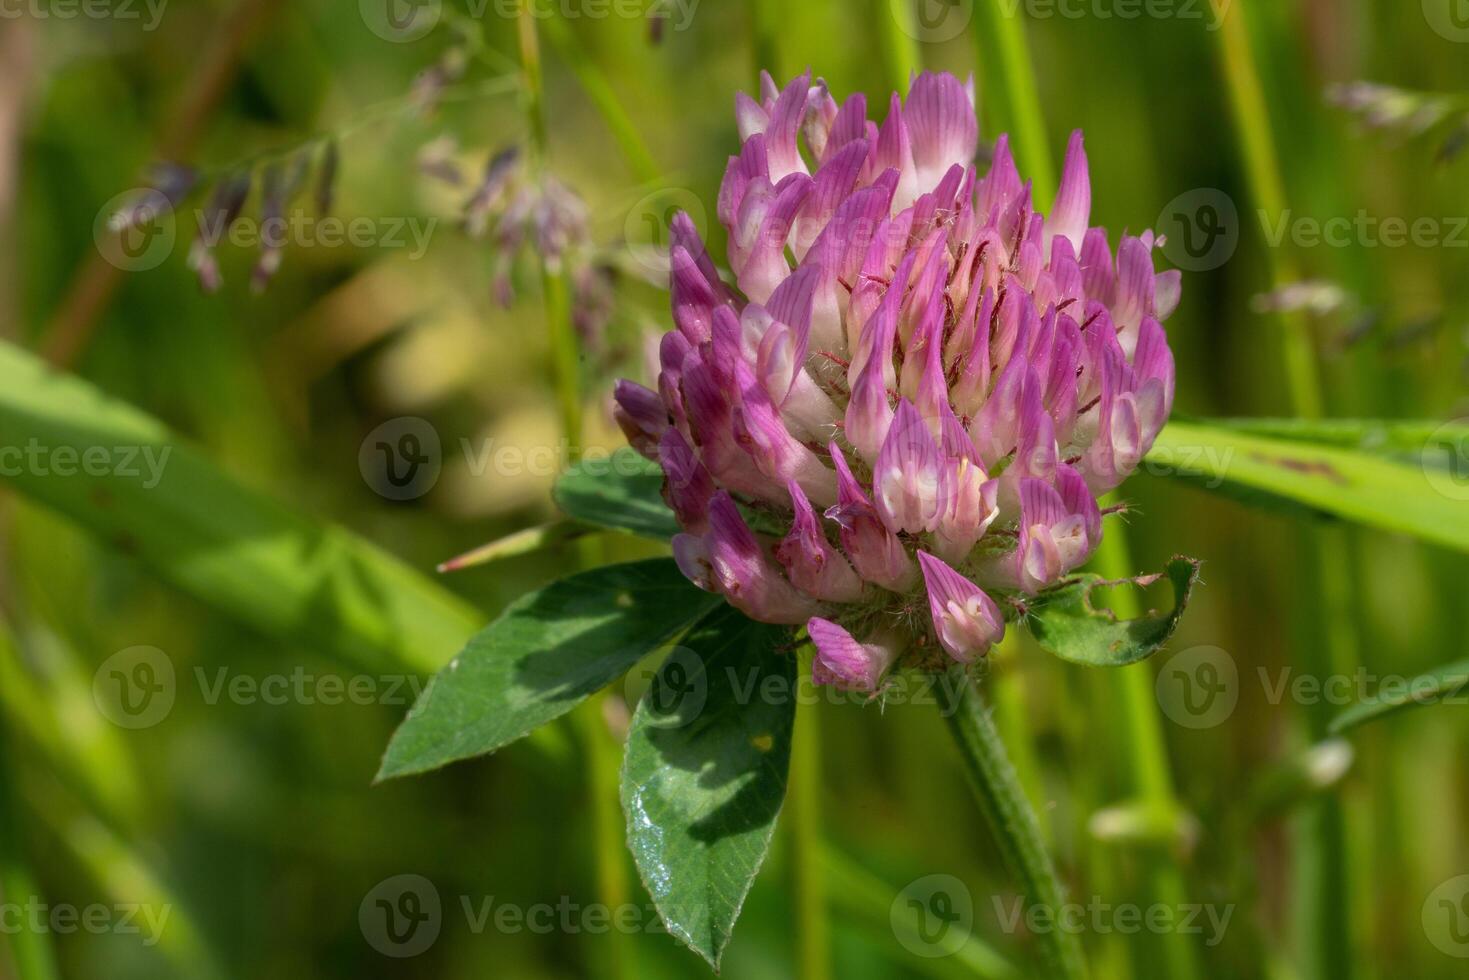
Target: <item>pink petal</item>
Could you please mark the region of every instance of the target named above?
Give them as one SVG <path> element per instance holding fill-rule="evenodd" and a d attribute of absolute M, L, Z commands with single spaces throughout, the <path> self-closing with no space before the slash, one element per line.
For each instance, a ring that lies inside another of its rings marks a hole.
<path fill-rule="evenodd" d="M 975 110 L 961 82 L 952 74 L 924 72 L 913 80 L 904 113 L 912 138 L 912 152 L 921 189 L 930 189 L 952 165 L 957 164 L 966 167 L 973 161 L 979 136 Z"/>
<path fill-rule="evenodd" d="M 1052 214 L 1046 225 L 1046 246 L 1049 250 L 1053 236 L 1065 236 L 1077 250 L 1082 248 L 1089 222 L 1092 200 L 1089 172 L 1082 131 L 1078 130 L 1071 134 L 1058 193 Z"/>
<path fill-rule="evenodd" d="M 813 682 L 819 686 L 829 685 L 848 690 L 876 693 L 883 677 L 896 660 L 896 651 L 884 644 L 861 644 L 847 631 L 833 622 L 819 618 L 812 618 L 806 625 L 816 650 L 812 673 Z"/>
<path fill-rule="evenodd" d="M 941 645 L 958 662 L 971 663 L 988 652 L 989 648 L 1003 637 L 1005 630 L 1003 615 L 990 597 L 978 587 L 936 557 L 921 551 L 918 555 L 928 593 L 932 621 Z"/>

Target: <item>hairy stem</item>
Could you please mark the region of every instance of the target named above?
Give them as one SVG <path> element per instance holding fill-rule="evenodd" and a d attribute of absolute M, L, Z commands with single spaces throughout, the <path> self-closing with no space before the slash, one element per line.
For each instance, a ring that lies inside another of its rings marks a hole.
<path fill-rule="evenodd" d="M 831 976 L 827 894 L 821 865 L 823 850 L 820 807 L 821 745 L 817 704 L 798 704 L 786 809 L 790 848 L 792 894 L 795 917 L 793 928 L 797 949 L 797 975 L 806 980 L 828 980 Z"/>
<path fill-rule="evenodd" d="M 994 655 L 997 665 L 1003 662 L 1003 669 L 996 670 L 990 681 L 997 725 L 1009 745 L 1013 764 L 1021 783 L 1036 810 L 1045 839 L 1054 839 L 1043 806 L 1045 802 L 1045 789 L 1035 749 L 1035 739 L 1029 722 L 1030 714 L 1026 702 L 1026 680 L 1019 660 L 1023 654 L 1018 625 L 1008 631 Z"/>
<path fill-rule="evenodd" d="M 1059 921 L 1064 890 L 1042 840 L 1038 821 L 1009 758 L 989 710 L 972 679 L 961 667 L 953 668 L 950 684 L 937 686 L 941 708 L 953 734 L 977 800 L 1008 865 L 1032 906 L 1046 909 L 1052 921 Z M 1056 980 L 1078 980 L 1088 975 L 1079 938 L 1067 929 L 1050 929 L 1037 935 L 1047 967 L 1046 977 Z"/>

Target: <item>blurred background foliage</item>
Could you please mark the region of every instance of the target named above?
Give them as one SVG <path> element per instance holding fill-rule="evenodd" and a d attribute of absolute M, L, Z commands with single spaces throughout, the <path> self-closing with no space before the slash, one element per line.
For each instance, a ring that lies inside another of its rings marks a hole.
<path fill-rule="evenodd" d="M 496 303 L 494 247 L 457 227 L 476 175 L 494 151 L 527 142 L 514 20 L 466 8 L 411 44 L 377 37 L 355 3 L 170 0 L 159 21 L 54 17 L 47 4 L 0 27 L 0 326 L 9 342 L 51 354 L 104 391 L 157 417 L 236 481 L 312 520 L 339 524 L 423 572 L 479 544 L 551 519 L 551 471 L 480 470 L 459 448 L 556 446 L 560 437 L 536 255 L 516 259 L 512 306 Z M 370 787 L 379 756 L 405 705 L 207 704 L 194 674 L 361 673 L 330 644 L 299 643 L 208 606 L 137 559 L 24 496 L 4 491 L 0 585 L 4 782 L 17 820 L 0 824 L 0 863 L 50 904 L 168 903 L 174 916 L 156 947 L 129 935 L 47 935 L 62 977 L 602 976 L 615 940 L 605 935 L 472 932 L 458 897 L 522 905 L 599 900 L 584 756 L 572 728 L 428 778 Z M 1312 659 L 1330 627 L 1350 632 L 1370 675 L 1411 675 L 1464 657 L 1464 557 L 1386 533 L 1346 530 L 1347 623 L 1306 615 L 1322 586 L 1291 516 L 1256 510 L 1142 474 L 1125 487 L 1136 568 L 1157 569 L 1175 552 L 1205 558 L 1205 583 L 1171 648 L 1222 647 L 1239 667 L 1239 706 L 1222 725 L 1195 731 L 1162 719 L 1172 768 L 1193 829 L 1175 848 L 1189 900 L 1237 907 L 1223 943 L 1197 950 L 1206 977 L 1313 976 L 1297 863 L 1312 842 L 1291 806 L 1256 806 L 1309 744 L 1298 705 L 1273 703 L 1263 677 Z M 548 169 L 585 199 L 597 260 L 618 268 L 611 319 L 580 351 L 588 446 L 620 445 L 604 395 L 617 375 L 642 376 L 646 336 L 666 326 L 663 293 L 624 245 L 646 244 L 645 215 L 701 201 L 710 218 L 726 159 L 738 143 L 731 103 L 765 65 L 783 80 L 811 65 L 836 91 L 882 101 L 912 62 L 978 76 L 985 139 L 1004 115 L 984 17 L 945 42 L 915 44 L 898 31 L 890 0 L 704 1 L 683 31 L 642 18 L 565 17 L 544 26 Z M 1276 262 L 1255 212 L 1209 10 L 1198 18 L 1026 16 L 1047 140 L 1055 156 L 1072 128 L 1086 128 L 1096 200 L 1093 220 L 1114 230 L 1157 227 L 1166 204 L 1197 187 L 1221 190 L 1244 215 L 1236 254 L 1219 268 L 1186 275 L 1183 304 L 1168 326 L 1179 366 L 1178 411 L 1191 416 L 1289 415 L 1279 321 L 1255 311 Z M 980 942 L 1019 962 L 1027 941 L 1001 931 L 990 896 L 1011 894 L 934 711 L 821 705 L 821 779 L 835 976 L 997 975 Z M 1461 98 L 1469 88 L 1469 47 L 1434 33 L 1418 3 L 1395 0 L 1235 0 L 1248 22 L 1289 206 L 1296 216 L 1465 217 L 1467 161 L 1440 160 L 1436 140 L 1369 128 L 1325 99 L 1328 87 L 1363 79 Z M 1461 707 L 1408 714 L 1353 735 L 1356 763 L 1334 791 L 1348 817 L 1345 953 L 1360 977 L 1453 978 L 1464 968 L 1426 941 L 1423 897 L 1469 867 L 1469 720 Z M 437 219 L 427 250 L 290 243 L 280 275 L 262 296 L 248 290 L 253 252 L 221 246 L 224 289 L 205 296 L 184 262 L 189 230 L 157 269 L 115 275 L 93 240 L 99 214 L 155 160 L 169 157 L 213 173 L 340 133 L 334 213 L 377 221 Z M 1330 415 L 1448 420 L 1469 414 L 1468 248 L 1295 248 L 1301 276 L 1338 285 L 1356 304 L 1308 325 Z M 1024 647 L 1013 664 L 1040 777 L 1034 787 L 1072 894 L 1149 903 L 1141 872 L 1157 842 L 1098 841 L 1094 813 L 1127 801 L 1105 759 L 1123 739 L 1116 709 L 1073 668 Z M 949 872 L 969 883 L 977 911 L 972 956 L 922 961 L 895 940 L 887 909 L 908 881 Z M 92 674 L 111 654 L 140 644 L 165 650 L 179 672 L 179 700 L 165 722 L 138 732 L 113 727 L 93 705 Z M 443 936 L 418 959 L 391 961 L 364 941 L 357 908 L 378 881 L 407 872 L 431 878 L 446 902 Z M 443 476 L 421 499 L 397 503 L 376 494 L 359 470 L 359 448 L 377 426 L 405 415 L 428 419 L 445 445 Z M 730 978 L 793 975 L 788 845 L 778 842 L 725 959 Z M 580 553 L 563 546 L 444 579 L 485 621 L 511 599 L 574 568 Z M 684 977 L 703 967 L 665 935 L 627 939 L 636 977 Z M 1156 936 L 1087 936 L 1099 962 L 1161 978 Z M 449 135 L 470 183 L 455 188 L 422 172 L 422 149 Z M 425 107 L 423 73 L 465 50 L 465 69 Z M 593 95 L 619 106 L 647 157 L 629 156 Z M 651 544 L 610 536 L 593 545 L 608 559 L 657 553 Z M 0 976 L 29 954 L 0 936 Z M 614 732 L 625 721 L 617 694 L 605 713 Z"/>

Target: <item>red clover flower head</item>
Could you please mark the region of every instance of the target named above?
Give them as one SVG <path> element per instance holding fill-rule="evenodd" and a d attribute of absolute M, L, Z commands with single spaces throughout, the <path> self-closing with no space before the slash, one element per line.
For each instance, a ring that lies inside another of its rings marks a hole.
<path fill-rule="evenodd" d="M 743 145 L 728 167 L 717 204 L 735 285 L 723 282 L 689 216 L 676 215 L 671 230 L 673 330 L 662 338 L 657 392 L 624 380 L 616 389 L 618 419 L 634 447 L 663 466 L 666 498 L 683 528 L 672 547 L 688 578 L 762 622 L 805 625 L 817 649 L 815 682 L 875 693 L 894 666 L 974 662 L 1005 634 L 1005 601 L 1052 587 L 1091 557 L 1103 535 L 1098 496 L 1116 487 L 1137 467 L 1171 413 L 1175 367 L 1161 322 L 1179 304 L 1180 275 L 1153 271 L 1153 234 L 1122 238 L 1114 255 L 1103 228 L 1089 227 L 1091 188 L 1081 133 L 1071 136 L 1058 197 L 1049 216 L 1040 215 L 1001 135 L 987 176 L 972 167 L 979 139 L 971 86 L 948 74 L 919 74 L 904 103 L 895 93 L 881 126 L 869 120 L 863 95 L 839 103 L 809 73 L 781 89 L 765 74 L 760 100 L 739 94 L 735 107 Z"/>

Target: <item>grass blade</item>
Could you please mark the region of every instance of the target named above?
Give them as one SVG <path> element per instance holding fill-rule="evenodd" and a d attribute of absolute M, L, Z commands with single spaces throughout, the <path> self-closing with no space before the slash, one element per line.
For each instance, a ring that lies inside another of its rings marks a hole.
<path fill-rule="evenodd" d="M 1023 6 L 1000 0 L 975 0 L 978 58 L 983 80 L 981 95 L 991 122 L 986 122 L 986 130 L 992 136 L 1009 131 L 1020 172 L 1032 179 L 1038 206 L 1048 206 L 1056 191 L 1056 179 L 1052 153 L 1045 129 L 1035 74 L 1025 34 Z M 985 92 L 997 93 L 994 99 L 985 96 Z"/>
<path fill-rule="evenodd" d="M 1203 422 L 1172 422 L 1165 428 L 1148 457 L 1148 468 L 1252 503 L 1297 509 L 1347 520 L 1378 529 L 1403 533 L 1463 551 L 1469 549 L 1469 512 L 1462 495 L 1455 497 L 1447 482 L 1435 487 L 1435 480 L 1453 481 L 1452 473 L 1425 466 L 1411 466 L 1361 451 L 1242 432 Z"/>
<path fill-rule="evenodd" d="M 110 398 L 80 379 L 53 373 L 40 360 L 13 346 L 0 344 L 0 452 L 25 460 L 29 447 L 40 447 L 42 465 L 5 466 L 4 476 L 17 490 L 74 520 L 104 541 L 134 556 L 165 581 L 228 616 L 274 637 L 332 654 L 343 663 L 369 670 L 410 668 L 427 674 L 446 663 L 480 624 L 481 617 L 468 604 L 412 568 L 339 527 L 311 522 L 227 476 L 148 415 Z M 90 459 L 107 465 L 82 465 Z"/>
<path fill-rule="evenodd" d="M 1459 696 L 1469 689 L 1469 659 L 1445 666 L 1413 678 L 1405 682 L 1386 685 L 1373 696 L 1341 713 L 1330 725 L 1331 735 L 1343 734 L 1368 723 L 1408 709 L 1438 703 L 1463 703 Z"/>
<path fill-rule="evenodd" d="M 8 740 L 4 729 L 0 726 L 0 896 L 9 904 L 23 903 L 31 896 L 38 896 L 40 892 L 26 862 L 10 765 Z M 57 980 L 59 976 L 50 939 L 44 931 L 31 929 L 27 925 L 27 916 L 21 915 L 19 929 L 2 931 L 6 941 L 0 943 L 0 974 L 6 974 L 4 953 L 8 949 L 16 980 Z"/>

